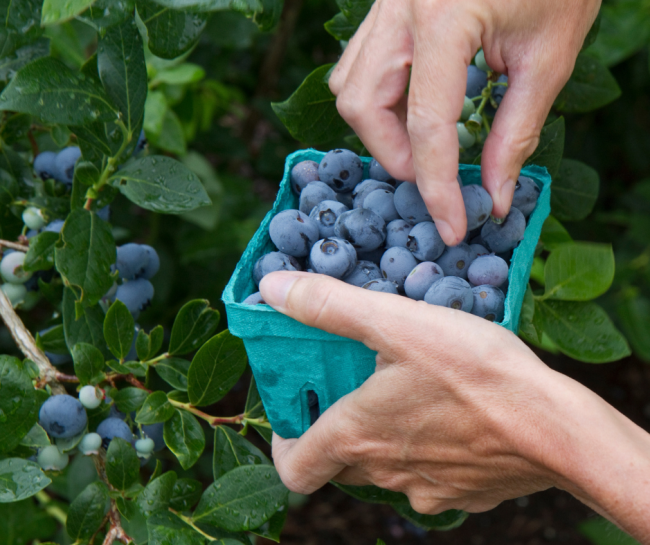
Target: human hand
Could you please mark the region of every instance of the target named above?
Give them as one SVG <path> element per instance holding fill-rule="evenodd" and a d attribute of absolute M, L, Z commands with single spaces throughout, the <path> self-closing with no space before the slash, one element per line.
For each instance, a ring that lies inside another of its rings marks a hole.
<path fill-rule="evenodd" d="M 650 506 L 648 492 L 639 486 L 637 519 L 629 502 L 634 494 L 632 482 L 641 484 L 650 474 L 647 452 L 650 442 L 648 435 L 580 384 L 548 368 L 517 337 L 504 328 L 470 314 L 386 294 L 367 291 L 321 275 L 282 272 L 266 275 L 259 286 L 265 301 L 274 308 L 310 326 L 360 341 L 378 353 L 376 371 L 362 386 L 327 409 L 300 439 L 273 438 L 273 457 L 282 480 L 293 491 L 309 494 L 332 479 L 345 484 L 364 485 L 371 484 L 406 494 L 416 512 L 435 514 L 451 508 L 474 512 L 487 510 L 505 500 L 554 486 L 563 487 L 608 517 L 619 522 L 627 517 L 650 534 L 650 523 L 640 513 Z M 634 478 L 611 469 L 623 457 L 635 466 Z M 638 528 L 626 527 L 632 534 Z"/>
<path fill-rule="evenodd" d="M 369 14 L 349 43 L 329 80 L 330 89 L 336 95 L 339 112 L 359 136 L 370 153 L 397 179 L 415 181 L 445 243 L 453 246 L 465 237 L 466 226 L 463 202 L 456 179 L 459 151 L 456 123 L 462 110 L 467 76 L 466 68 L 479 47 L 483 47 L 488 65 L 494 70 L 508 75 L 508 90 L 500 105 L 482 153 L 482 182 L 494 200 L 493 216 L 504 217 L 509 210 L 517 178 L 523 162 L 536 148 L 542 127 L 554 100 L 570 76 L 578 53 L 600 6 L 600 0 L 549 1 L 519 0 L 376 0 Z"/>

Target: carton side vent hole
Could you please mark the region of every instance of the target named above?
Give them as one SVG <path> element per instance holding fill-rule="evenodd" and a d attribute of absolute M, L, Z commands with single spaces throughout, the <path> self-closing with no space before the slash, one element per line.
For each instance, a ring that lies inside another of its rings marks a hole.
<path fill-rule="evenodd" d="M 307 393 L 307 401 L 309 409 L 310 422 L 310 426 L 314 424 L 319 417 L 320 413 L 319 399 L 317 393 L 310 389 Z"/>

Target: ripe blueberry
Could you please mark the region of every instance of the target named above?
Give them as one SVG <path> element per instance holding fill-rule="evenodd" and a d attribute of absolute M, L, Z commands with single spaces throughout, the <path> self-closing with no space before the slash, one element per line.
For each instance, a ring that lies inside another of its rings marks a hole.
<path fill-rule="evenodd" d="M 50 436 L 58 438 L 67 438 L 75 436 L 82 432 L 85 428 L 87 424 L 87 416 L 84 408 L 79 400 L 67 394 L 50 396 L 42 405 L 39 412 L 39 423 Z"/>
<path fill-rule="evenodd" d="M 414 267 L 407 277 L 404 283 L 404 290 L 409 298 L 416 300 L 424 300 L 425 295 L 431 286 L 436 282 L 445 276 L 440 266 L 435 263 L 428 261 L 420 263 Z"/>
<path fill-rule="evenodd" d="M 424 299 L 429 304 L 443 306 L 454 309 L 468 312 L 472 311 L 473 301 L 472 289 L 468 283 L 461 278 L 454 276 L 449 276 L 436 281 L 429 289 L 426 293 Z"/>
<path fill-rule="evenodd" d="M 336 191 L 342 193 L 352 191 L 356 185 L 360 182 L 363 176 L 363 165 L 359 157 L 351 151 L 343 149 L 336 149 L 327 153 L 320 162 L 318 172 L 320 180 L 328 185 Z"/>
<path fill-rule="evenodd" d="M 271 220 L 269 228 L 269 234 L 272 241 L 281 252 L 296 257 L 304 257 L 308 255 L 312 246 L 319 238 L 319 229 L 318 224 L 305 213 L 291 209 L 280 212 Z M 303 197 L 307 189 L 304 189 L 302 195 Z"/>

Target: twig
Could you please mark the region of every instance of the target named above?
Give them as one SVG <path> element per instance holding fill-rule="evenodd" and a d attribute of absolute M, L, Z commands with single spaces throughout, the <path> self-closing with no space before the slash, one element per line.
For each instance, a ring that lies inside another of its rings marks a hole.
<path fill-rule="evenodd" d="M 54 394 L 60 394 L 65 393 L 64 387 L 60 385 L 57 380 L 58 371 L 49 361 L 41 349 L 37 346 L 33 337 L 13 308 L 11 303 L 5 294 L 0 289 L 0 316 L 9 330 L 15 342 L 23 354 L 37 365 L 41 379 L 45 384 L 49 384 Z"/>
<path fill-rule="evenodd" d="M 133 539 L 127 535 L 121 525 L 121 520 L 119 511 L 115 499 L 111 497 L 110 506 L 107 516 L 107 520 L 110 524 L 110 528 L 106 535 L 102 545 L 111 545 L 116 539 L 127 545 L 133 543 Z M 115 490 L 108 480 L 105 469 L 104 451 L 102 449 L 98 455 L 92 455 L 93 462 L 100 478 L 107 486 L 111 490 Z"/>
<path fill-rule="evenodd" d="M 115 387 L 114 382 L 118 380 L 123 380 L 129 383 L 138 388 L 151 393 L 152 391 L 150 390 L 143 384 L 132 374 L 127 374 L 109 373 L 106 375 L 106 379 L 111 385 L 111 386 Z"/>
<path fill-rule="evenodd" d="M 29 248 L 25 245 L 18 243 L 0 239 L 0 246 L 10 248 L 19 251 L 23 252 L 27 252 Z"/>

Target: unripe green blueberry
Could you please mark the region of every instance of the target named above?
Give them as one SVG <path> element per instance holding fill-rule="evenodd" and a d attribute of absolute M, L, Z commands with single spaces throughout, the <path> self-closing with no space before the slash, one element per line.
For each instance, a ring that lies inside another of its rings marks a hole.
<path fill-rule="evenodd" d="M 459 144 L 460 148 L 466 149 L 471 147 L 475 142 L 475 137 L 467 128 L 463 122 L 456 123 L 459 140 Z"/>
<path fill-rule="evenodd" d="M 44 218 L 40 209 L 33 207 L 27 207 L 22 214 L 22 218 L 25 225 L 30 229 L 38 230 L 42 228 L 46 223 Z"/>
<path fill-rule="evenodd" d="M 485 55 L 483 50 L 481 49 L 476 55 L 474 60 L 477 67 L 482 70 L 486 72 L 491 71 L 491 69 L 488 65 L 485 59 Z"/>
<path fill-rule="evenodd" d="M 142 458 L 149 458 L 155 447 L 154 441 L 150 438 L 145 438 L 139 439 L 135 442 L 135 448 L 138 456 Z"/>
<path fill-rule="evenodd" d="M 37 457 L 37 461 L 43 470 L 56 470 L 60 471 L 66 468 L 69 462 L 69 457 L 67 453 L 61 453 L 56 445 L 49 445 L 40 450 Z"/>
<path fill-rule="evenodd" d="M 10 301 L 14 309 L 20 304 L 24 302 L 27 290 L 23 284 L 19 284 L 5 283 L 0 288 Z"/>
<path fill-rule="evenodd" d="M 461 120 L 466 121 L 475 111 L 475 105 L 473 101 L 469 97 L 465 96 L 464 100 L 463 107 L 461 114 Z"/>
<path fill-rule="evenodd" d="M 482 123 L 482 118 L 481 114 L 476 113 L 472 113 L 465 124 L 467 128 L 471 131 L 476 131 L 480 130 Z"/>
<path fill-rule="evenodd" d="M 95 409 L 102 403 L 103 397 L 102 391 L 94 386 L 86 385 L 79 390 L 79 400 L 84 407 L 88 409 Z"/>
<path fill-rule="evenodd" d="M 98 454 L 102 444 L 102 439 L 100 435 L 94 432 L 84 435 L 79 444 L 78 448 L 81 453 L 85 455 Z"/>
<path fill-rule="evenodd" d="M 16 251 L 5 255 L 0 263 L 0 273 L 5 281 L 14 284 L 20 284 L 24 283 L 31 278 L 32 272 L 23 271 L 23 265 L 25 258 L 25 253 L 18 251 Z"/>

